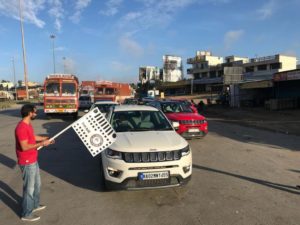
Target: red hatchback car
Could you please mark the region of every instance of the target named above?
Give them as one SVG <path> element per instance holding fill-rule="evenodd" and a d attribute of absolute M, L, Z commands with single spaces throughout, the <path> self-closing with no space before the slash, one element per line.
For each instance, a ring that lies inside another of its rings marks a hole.
<path fill-rule="evenodd" d="M 194 113 L 192 109 L 185 104 L 179 101 L 154 101 L 147 104 L 153 106 L 161 110 L 166 116 L 170 121 L 175 121 L 179 122 L 179 129 L 177 129 L 177 133 L 178 133 L 187 139 L 196 137 L 201 137 L 205 136 L 208 132 L 208 123 L 205 117 L 197 113 Z"/>

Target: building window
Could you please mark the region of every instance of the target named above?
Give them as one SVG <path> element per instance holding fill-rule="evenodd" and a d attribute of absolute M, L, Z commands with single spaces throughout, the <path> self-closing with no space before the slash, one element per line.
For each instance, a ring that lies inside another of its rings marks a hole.
<path fill-rule="evenodd" d="M 271 70 L 274 69 L 281 69 L 282 68 L 282 64 L 278 62 L 279 63 L 276 63 L 270 64 L 270 68 Z"/>
<path fill-rule="evenodd" d="M 252 65 L 251 67 L 246 67 L 245 69 L 247 74 L 249 72 L 254 72 L 254 67 Z"/>
<path fill-rule="evenodd" d="M 267 65 L 259 65 L 258 67 L 257 65 L 257 70 L 260 71 L 267 70 Z"/>
<path fill-rule="evenodd" d="M 201 74 L 202 79 L 203 78 L 206 78 L 207 76 L 207 72 L 205 72 Z"/>
<path fill-rule="evenodd" d="M 222 77 L 224 75 L 224 71 L 223 70 L 219 70 L 218 73 L 218 77 Z"/>
<path fill-rule="evenodd" d="M 199 79 L 200 78 L 200 74 L 199 73 L 195 73 L 197 74 L 194 74 L 194 79 Z"/>
<path fill-rule="evenodd" d="M 211 78 L 215 78 L 216 76 L 216 71 L 210 71 L 209 74 L 210 79 Z"/>

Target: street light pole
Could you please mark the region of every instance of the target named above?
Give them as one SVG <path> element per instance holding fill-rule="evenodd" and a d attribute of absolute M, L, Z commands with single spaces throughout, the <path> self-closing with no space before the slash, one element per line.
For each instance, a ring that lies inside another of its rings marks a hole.
<path fill-rule="evenodd" d="M 21 6 L 21 0 L 19 0 L 19 10 L 20 22 L 22 38 L 23 61 L 24 67 L 24 79 L 26 91 L 26 100 L 28 100 L 29 99 L 28 86 L 27 68 L 26 59 L 26 53 L 25 46 L 24 35 L 23 24 L 23 20 Z"/>
<path fill-rule="evenodd" d="M 52 34 L 51 36 L 50 34 L 50 37 L 52 40 L 53 56 L 53 67 L 54 75 L 56 73 L 55 64 L 55 49 L 54 40 L 56 36 Z"/>
<path fill-rule="evenodd" d="M 61 58 L 63 59 L 63 63 L 64 73 L 65 75 L 66 68 L 66 64 L 65 63 L 66 57 Z"/>
<path fill-rule="evenodd" d="M 12 61 L 13 72 L 14 82 L 14 86 L 16 99 L 17 101 L 17 97 L 16 84 L 15 69 L 14 57 L 13 56 Z"/>
<path fill-rule="evenodd" d="M 194 75 L 192 75 L 191 82 L 191 95 L 193 95 L 193 85 L 194 79 Z"/>

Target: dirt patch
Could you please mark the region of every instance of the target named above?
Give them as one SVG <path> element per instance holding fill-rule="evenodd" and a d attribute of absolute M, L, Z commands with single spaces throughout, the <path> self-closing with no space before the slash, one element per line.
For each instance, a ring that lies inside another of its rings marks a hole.
<path fill-rule="evenodd" d="M 234 123 L 242 125 L 249 126 L 281 133 L 299 135 L 300 137 L 300 110 L 298 109 L 293 110 L 275 111 L 268 111 L 263 108 L 235 108 L 225 107 L 218 105 L 210 105 L 212 106 L 207 106 L 203 114 L 209 118 L 207 119 L 219 120 L 223 122 Z"/>

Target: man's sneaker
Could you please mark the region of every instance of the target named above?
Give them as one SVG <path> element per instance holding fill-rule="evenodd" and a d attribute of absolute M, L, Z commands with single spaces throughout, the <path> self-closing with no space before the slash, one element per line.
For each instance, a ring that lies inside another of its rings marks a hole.
<path fill-rule="evenodd" d="M 28 222 L 36 221 L 40 219 L 40 217 L 36 215 L 30 214 L 30 215 L 23 217 L 21 217 L 21 220 L 24 221 L 30 221 Z"/>
<path fill-rule="evenodd" d="M 47 207 L 44 205 L 40 205 L 36 208 L 32 210 L 34 211 L 31 212 L 36 212 L 44 209 Z"/>

